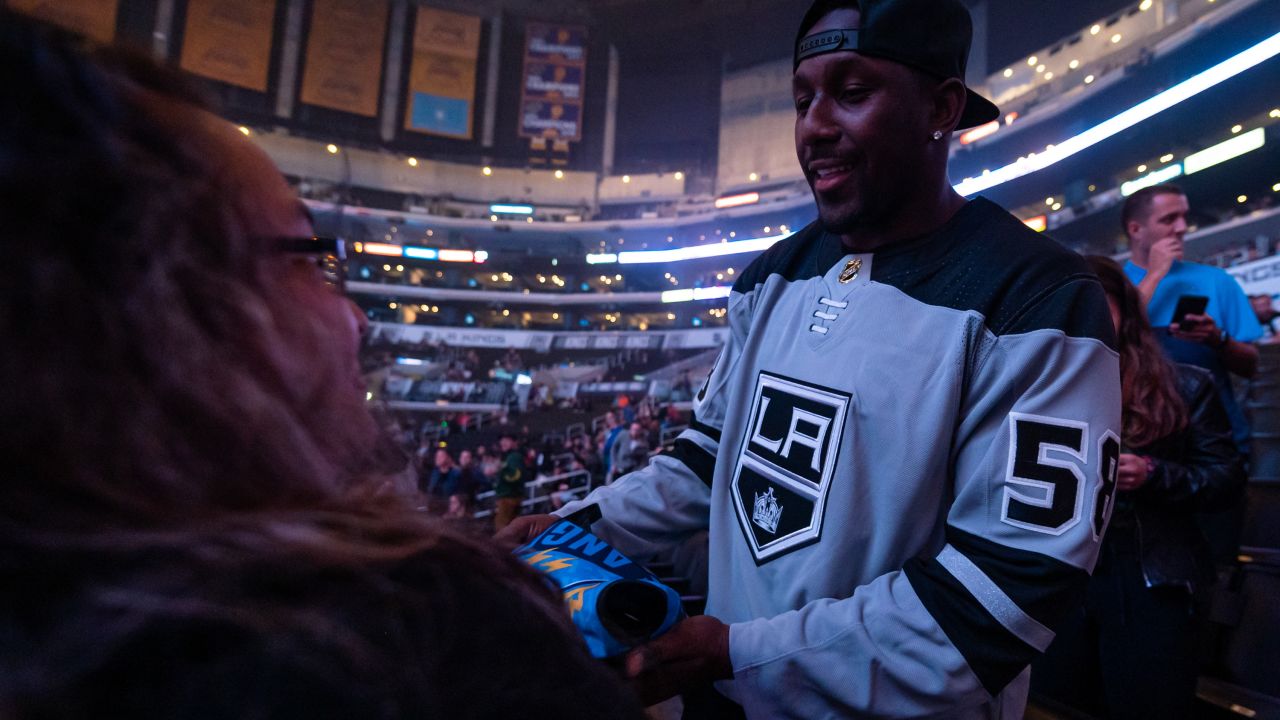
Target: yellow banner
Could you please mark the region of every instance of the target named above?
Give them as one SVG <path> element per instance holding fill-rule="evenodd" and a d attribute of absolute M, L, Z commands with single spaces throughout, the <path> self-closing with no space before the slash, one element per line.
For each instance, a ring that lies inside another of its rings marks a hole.
<path fill-rule="evenodd" d="M 481 18 L 419 6 L 416 18 L 406 113 L 406 128 L 419 132 L 469 140 L 472 136 L 477 63 L 481 26 Z"/>
<path fill-rule="evenodd" d="M 276 5 L 276 0 L 189 0 L 187 14 L 180 66 L 185 70 L 212 79 L 261 92 L 266 92 Z"/>
<path fill-rule="evenodd" d="M 376 117 L 383 60 L 383 49 L 387 18 L 386 3 L 363 0 L 314 0 L 301 95 L 302 102 L 370 117 Z"/>
<path fill-rule="evenodd" d="M 67 29 L 101 43 L 110 43 L 115 37 L 117 11 L 119 0 L 9 0 L 8 5 L 13 9 Z"/>

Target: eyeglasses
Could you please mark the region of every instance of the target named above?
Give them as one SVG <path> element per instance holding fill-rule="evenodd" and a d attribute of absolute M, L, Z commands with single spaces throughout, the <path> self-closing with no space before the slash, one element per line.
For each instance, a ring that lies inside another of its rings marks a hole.
<path fill-rule="evenodd" d="M 342 239 L 333 237 L 314 236 L 310 237 L 288 237 L 278 238 L 273 241 L 275 249 L 279 252 L 284 253 L 311 256 L 323 274 L 325 282 L 339 292 L 345 293 L 346 277 L 345 265 L 346 253 L 346 242 Z"/>

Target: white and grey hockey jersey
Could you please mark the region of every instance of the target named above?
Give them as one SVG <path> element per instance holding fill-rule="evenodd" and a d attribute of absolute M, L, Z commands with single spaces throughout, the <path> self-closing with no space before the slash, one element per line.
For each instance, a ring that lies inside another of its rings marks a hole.
<path fill-rule="evenodd" d="M 695 419 L 671 453 L 587 497 L 604 512 L 596 530 L 625 553 L 644 556 L 710 527 L 709 613 L 729 624 L 734 680 L 717 685 L 753 718 L 896 717 L 1022 717 L 1030 661 L 1051 643 L 1055 623 L 1081 598 L 1110 510 L 1119 452 L 1120 400 L 1118 362 L 1106 297 L 1081 257 L 1028 229 L 993 203 L 976 198 L 932 235 L 867 254 L 848 254 L 838 239 L 813 225 L 768 250 L 742 273 L 728 302 L 732 335 L 695 404 Z"/>

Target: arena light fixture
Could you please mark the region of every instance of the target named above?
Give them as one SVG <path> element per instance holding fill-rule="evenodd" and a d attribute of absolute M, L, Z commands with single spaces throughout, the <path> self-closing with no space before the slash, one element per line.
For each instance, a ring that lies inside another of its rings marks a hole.
<path fill-rule="evenodd" d="M 1280 54 L 1280 32 L 1257 44 L 1073 137 L 1056 144 L 1053 149 L 1009 164 L 976 178 L 968 178 L 954 187 L 962 195 L 968 196 L 1039 171 L 1077 154 L 1190 98 L 1254 67 Z"/>
<path fill-rule="evenodd" d="M 489 206 L 489 211 L 494 214 L 532 215 L 534 212 L 534 207 L 530 205 L 504 204 L 493 204 Z"/>
<path fill-rule="evenodd" d="M 723 209 L 755 204 L 760 201 L 760 194 L 757 192 L 751 192 L 736 195 L 726 196 L 716 199 L 714 204 L 716 209 Z"/>
<path fill-rule="evenodd" d="M 363 248 L 364 253 L 384 256 L 399 257 L 403 255 L 403 249 L 401 246 L 384 243 L 364 243 Z"/>
<path fill-rule="evenodd" d="M 1183 163 L 1187 176 L 1258 149 L 1265 145 L 1265 128 L 1257 128 L 1233 138 L 1188 156 L 1184 159 Z"/>
<path fill-rule="evenodd" d="M 1175 163 L 1152 172 L 1140 178 L 1122 183 L 1120 189 L 1122 197 L 1127 197 L 1143 188 L 1167 182 L 1182 175 L 1184 171 L 1183 164 Z"/>

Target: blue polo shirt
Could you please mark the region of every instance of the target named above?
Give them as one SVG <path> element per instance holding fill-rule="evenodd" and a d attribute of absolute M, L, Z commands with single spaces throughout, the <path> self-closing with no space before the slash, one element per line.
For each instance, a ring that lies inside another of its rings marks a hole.
<path fill-rule="evenodd" d="M 1158 285 L 1148 306 L 1148 317 L 1165 351 L 1172 360 L 1204 368 L 1212 372 L 1231 421 L 1234 439 L 1241 452 L 1247 453 L 1250 430 L 1246 417 L 1235 399 L 1229 373 L 1223 364 L 1218 351 L 1206 345 L 1175 339 L 1168 332 L 1178 300 L 1182 295 L 1203 295 L 1209 298 L 1206 313 L 1235 340 L 1242 342 L 1254 342 L 1262 337 L 1263 331 L 1242 288 L 1232 276 L 1220 268 L 1191 262 L 1175 261 L 1168 274 Z M 1146 270 L 1129 261 L 1125 266 L 1126 275 L 1137 286 L 1146 275 Z"/>

